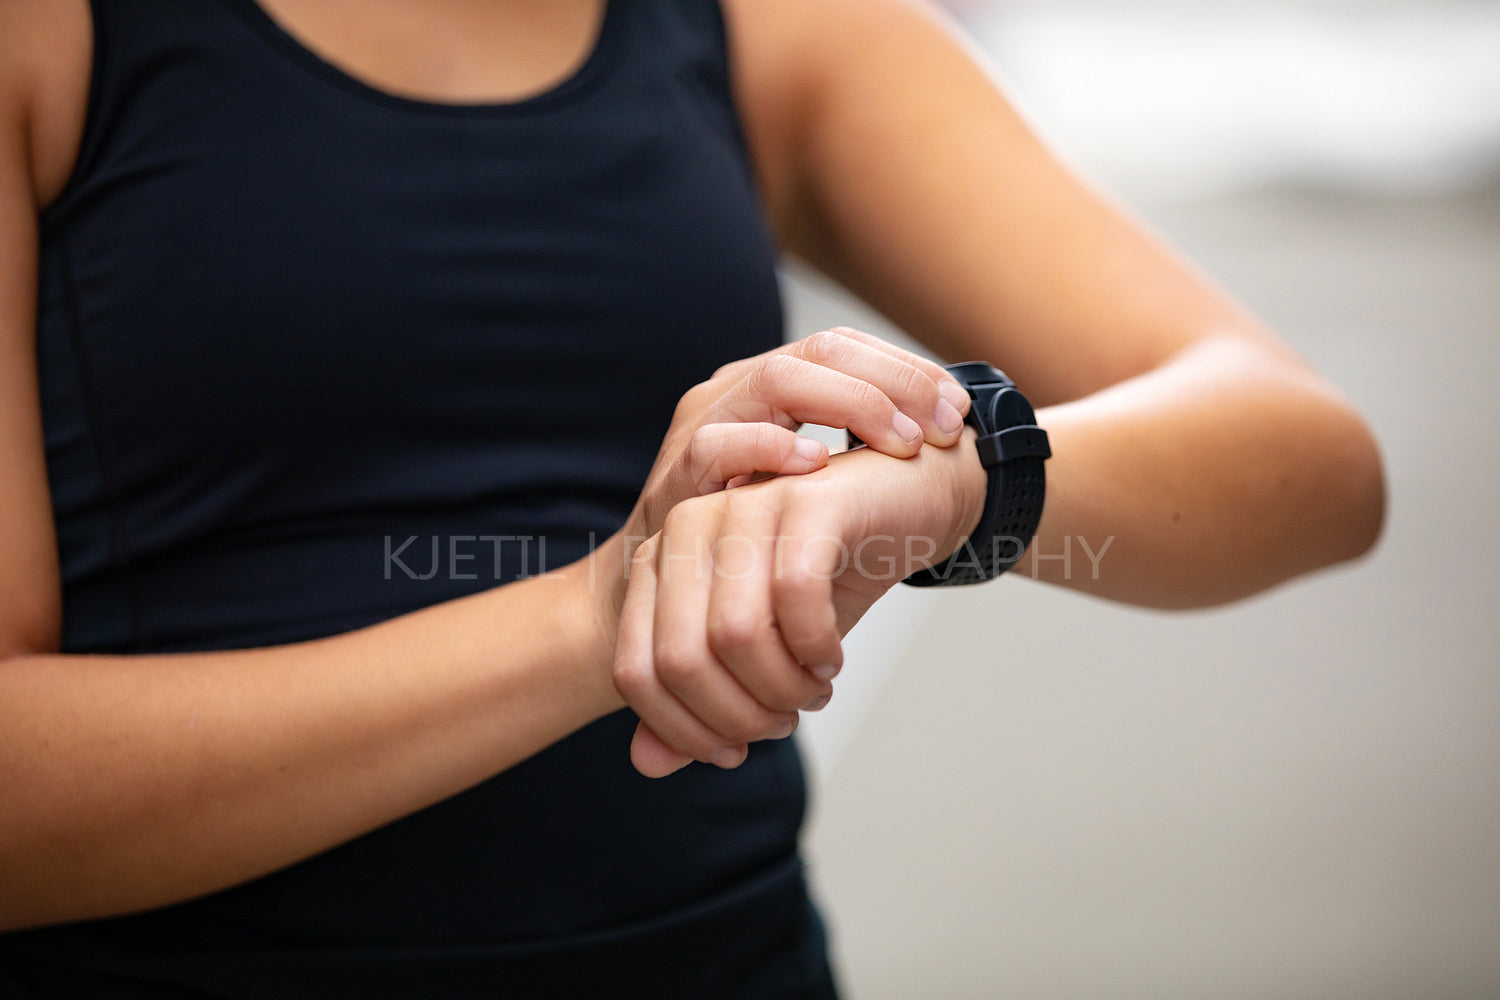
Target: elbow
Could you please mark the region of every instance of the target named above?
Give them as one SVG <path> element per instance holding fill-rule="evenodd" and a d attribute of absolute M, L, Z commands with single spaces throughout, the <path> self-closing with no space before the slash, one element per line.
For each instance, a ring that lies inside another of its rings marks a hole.
<path fill-rule="evenodd" d="M 1363 558 L 1377 546 L 1383 532 L 1387 505 L 1386 475 L 1380 445 L 1367 419 L 1337 388 L 1309 370 L 1285 372 L 1282 391 L 1275 396 L 1280 415 L 1277 437 L 1291 465 L 1284 465 L 1270 506 L 1279 507 L 1283 538 L 1300 540 L 1280 567 L 1282 579 Z"/>
<path fill-rule="evenodd" d="M 1278 438 L 1300 438 L 1299 454 L 1275 476 L 1261 480 L 1265 492 L 1246 491 L 1240 511 L 1259 511 L 1258 529 L 1232 543 L 1222 563 L 1196 581 L 1180 571 L 1175 580 L 1186 584 L 1152 605 L 1165 609 L 1184 610 L 1225 605 L 1258 594 L 1303 575 L 1361 559 L 1376 547 L 1383 533 L 1387 504 L 1386 476 L 1379 443 L 1364 417 L 1348 402 L 1323 386 L 1299 411 L 1295 422 L 1282 428 Z M 1225 575 L 1224 566 L 1235 567 Z"/>
<path fill-rule="evenodd" d="M 1336 515 L 1333 531 L 1329 531 L 1331 563 L 1346 562 L 1361 558 L 1374 549 L 1383 531 L 1387 505 L 1387 492 L 1384 465 L 1379 445 L 1369 425 L 1353 407 L 1341 401 L 1335 450 L 1336 460 L 1329 464 L 1336 472 L 1330 491 L 1335 500 L 1329 507 Z"/>
<path fill-rule="evenodd" d="M 1359 558 L 1369 553 L 1375 546 L 1382 534 L 1384 525 L 1386 501 L 1384 477 L 1378 461 L 1370 477 L 1370 481 L 1363 489 L 1358 505 L 1358 524 L 1352 535 L 1350 548 L 1345 558 L 1350 560 Z"/>

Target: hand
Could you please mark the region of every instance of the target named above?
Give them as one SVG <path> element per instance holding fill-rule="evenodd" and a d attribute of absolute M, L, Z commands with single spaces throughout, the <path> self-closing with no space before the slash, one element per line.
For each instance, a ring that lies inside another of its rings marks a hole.
<path fill-rule="evenodd" d="M 616 644 L 614 676 L 617 691 L 642 719 L 631 748 L 633 764 L 646 776 L 663 777 L 694 759 L 732 768 L 744 761 L 750 741 L 788 736 L 797 726 L 799 710 L 820 710 L 832 696 L 832 679 L 843 665 L 841 639 L 878 598 L 912 571 L 939 562 L 955 549 L 978 521 L 985 497 L 985 478 L 973 448 L 927 449 L 903 462 L 866 449 L 835 457 L 825 468 L 808 475 L 778 478 L 683 502 L 671 510 L 662 529 L 634 552 Z"/>
<path fill-rule="evenodd" d="M 726 365 L 682 397 L 646 485 L 624 531 L 627 538 L 643 539 L 658 532 L 669 511 L 684 499 L 714 493 L 762 475 L 806 474 L 824 466 L 829 456 L 822 443 L 797 437 L 796 430 L 804 421 L 849 429 L 875 450 L 901 459 L 916 454 L 924 442 L 949 447 L 958 440 L 970 402 L 967 392 L 940 366 L 870 335 L 845 327 L 816 334 L 767 353 Z"/>

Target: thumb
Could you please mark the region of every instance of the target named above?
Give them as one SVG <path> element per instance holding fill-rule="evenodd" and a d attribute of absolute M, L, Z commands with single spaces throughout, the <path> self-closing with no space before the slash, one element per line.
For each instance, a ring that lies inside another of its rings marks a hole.
<path fill-rule="evenodd" d="M 684 468 L 690 480 L 689 495 L 706 495 L 721 491 L 736 480 L 762 473 L 775 475 L 804 474 L 818 470 L 827 464 L 829 456 L 826 446 L 810 438 L 800 436 L 790 429 L 766 422 L 706 424 L 695 431 L 684 457 Z"/>

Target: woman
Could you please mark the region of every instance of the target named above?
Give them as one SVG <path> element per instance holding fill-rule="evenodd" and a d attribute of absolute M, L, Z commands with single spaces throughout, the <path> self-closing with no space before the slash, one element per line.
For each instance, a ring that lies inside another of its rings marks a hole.
<path fill-rule="evenodd" d="M 953 552 L 978 524 L 987 488 L 961 390 L 941 368 L 850 330 L 781 347 L 775 248 L 800 256 L 876 305 L 942 356 L 996 360 L 1037 404 L 1055 456 L 1034 551 L 1059 551 L 1064 537 L 1115 538 L 1099 577 L 1053 581 L 1144 606 L 1179 607 L 1227 601 L 1367 550 L 1383 515 L 1379 455 L 1361 418 L 1262 326 L 1085 187 L 1050 156 L 938 16 L 904 0 L 429 0 L 11 0 L 0 7 L 0 601 L 0 984 L 17 996 L 832 996 L 833 986 L 795 855 L 804 789 L 789 731 L 834 692 L 841 636 L 890 585 Z M 792 434 L 799 420 L 847 426 L 871 447 L 831 458 Z M 890 572 L 841 572 L 825 553 L 873 541 Z M 751 538 L 731 573 L 708 557 Z"/>

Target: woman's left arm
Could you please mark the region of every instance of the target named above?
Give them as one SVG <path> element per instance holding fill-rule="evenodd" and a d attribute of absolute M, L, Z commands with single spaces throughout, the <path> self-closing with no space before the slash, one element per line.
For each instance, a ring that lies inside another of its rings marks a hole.
<path fill-rule="evenodd" d="M 765 204 L 784 246 L 848 287 L 943 356 L 991 361 L 1007 371 L 1036 404 L 1052 440 L 1047 502 L 1038 534 L 1012 574 L 1023 573 L 1126 602 L 1167 608 L 1222 603 L 1368 550 L 1380 531 L 1384 502 L 1379 452 L 1361 416 L 1265 327 L 1071 173 L 1037 140 L 974 55 L 932 9 L 914 0 L 723 0 L 734 45 L 735 84 Z M 635 555 L 614 658 L 616 688 L 643 719 L 631 755 L 643 774 L 664 775 L 696 758 L 735 767 L 754 740 L 786 736 L 758 724 L 755 704 L 790 710 L 803 672 L 830 677 L 841 662 L 840 638 L 877 597 L 907 573 L 951 552 L 978 521 L 985 476 L 967 435 L 963 443 L 901 459 L 865 452 L 839 456 L 822 470 L 682 502 Z"/>
<path fill-rule="evenodd" d="M 1236 599 L 1306 571 L 1361 555 L 1375 542 L 1383 517 L 1383 481 L 1378 450 L 1364 421 L 1342 397 L 1251 315 L 1066 168 L 1035 136 L 976 55 L 931 7 L 915 0 L 726 0 L 738 95 L 766 204 L 786 248 L 851 289 L 938 353 L 953 360 L 986 359 L 1007 371 L 1038 406 L 1053 443 L 1046 511 L 1030 551 L 1012 572 L 1033 575 L 1121 601 L 1161 607 L 1201 606 Z M 949 449 L 973 480 L 983 476 L 971 449 Z"/>

